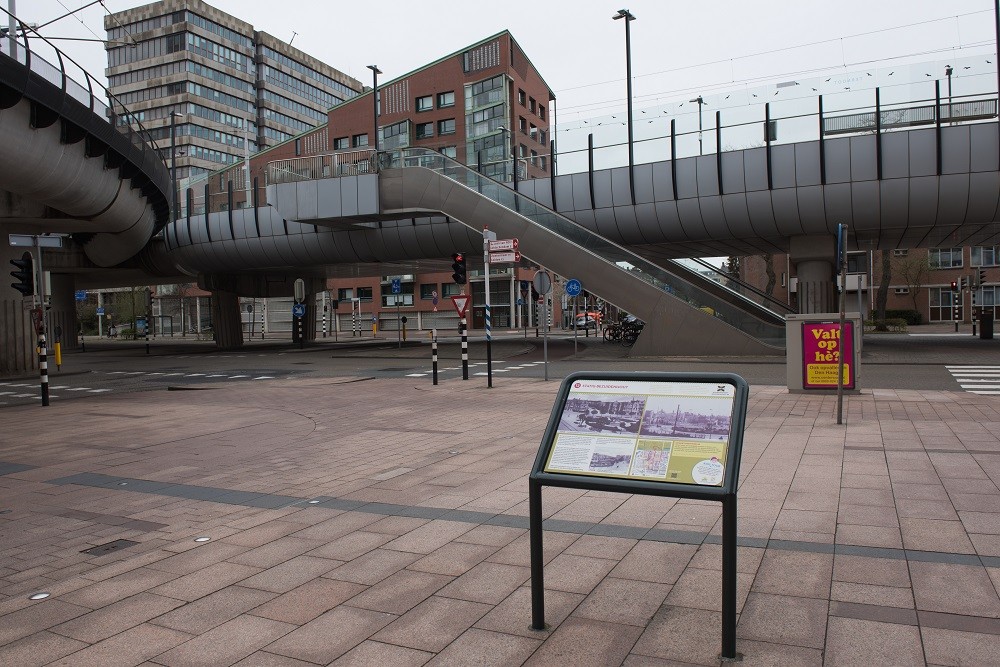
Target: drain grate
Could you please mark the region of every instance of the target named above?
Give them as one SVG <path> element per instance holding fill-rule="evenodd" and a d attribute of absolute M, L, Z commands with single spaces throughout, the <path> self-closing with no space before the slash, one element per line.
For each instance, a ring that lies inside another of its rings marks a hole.
<path fill-rule="evenodd" d="M 105 544 L 96 546 L 80 552 L 81 553 L 97 556 L 105 555 L 111 553 L 139 544 L 138 542 L 125 539 L 120 539 Z"/>

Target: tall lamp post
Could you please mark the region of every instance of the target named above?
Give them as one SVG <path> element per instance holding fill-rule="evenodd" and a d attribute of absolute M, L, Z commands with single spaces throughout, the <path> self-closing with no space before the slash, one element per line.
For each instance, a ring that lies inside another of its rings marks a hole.
<path fill-rule="evenodd" d="M 636 18 L 626 9 L 621 9 L 611 18 L 614 20 L 625 19 L 626 55 L 627 97 L 627 122 L 628 144 L 629 177 L 631 200 L 635 204 L 634 180 L 632 176 L 634 171 L 633 128 L 632 97 L 631 57 L 630 48 L 630 23 Z"/>
<path fill-rule="evenodd" d="M 373 71 L 373 107 L 374 129 L 374 145 L 377 154 L 379 150 L 378 126 L 379 108 L 379 98 L 378 75 L 383 73 L 376 65 L 370 65 L 366 67 Z"/>
<path fill-rule="evenodd" d="M 947 81 L 948 109 L 948 117 L 949 125 L 951 125 L 953 117 L 952 106 L 952 88 L 951 81 L 953 70 L 952 65 L 946 65 L 945 69 L 945 73 Z"/>
<path fill-rule="evenodd" d="M 689 101 L 698 103 L 698 133 L 699 155 L 703 155 L 703 136 L 702 129 L 703 131 L 702 118 L 702 107 L 705 103 L 702 96 L 701 95 Z"/>
<path fill-rule="evenodd" d="M 173 222 L 177 220 L 177 192 L 176 169 L 176 131 L 175 118 L 182 116 L 179 112 L 174 111 L 170 113 L 170 128 L 171 164 L 170 168 L 171 176 L 171 202 L 170 221 Z"/>

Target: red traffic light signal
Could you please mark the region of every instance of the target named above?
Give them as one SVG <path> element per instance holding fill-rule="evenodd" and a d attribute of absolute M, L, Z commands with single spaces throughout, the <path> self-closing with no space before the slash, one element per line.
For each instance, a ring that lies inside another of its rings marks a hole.
<path fill-rule="evenodd" d="M 35 294 L 33 258 L 30 252 L 25 252 L 20 259 L 11 259 L 9 263 L 17 269 L 9 274 L 18 281 L 10 284 L 12 287 L 17 290 L 24 296 L 31 296 Z"/>
<path fill-rule="evenodd" d="M 453 281 L 457 284 L 463 285 L 467 283 L 467 276 L 466 259 L 463 253 L 456 252 L 452 254 L 453 264 L 452 262 L 453 276 L 452 275 Z"/>
<path fill-rule="evenodd" d="M 953 292 L 957 292 L 958 290 L 958 285 L 957 281 L 952 281 L 951 284 L 951 291 Z"/>

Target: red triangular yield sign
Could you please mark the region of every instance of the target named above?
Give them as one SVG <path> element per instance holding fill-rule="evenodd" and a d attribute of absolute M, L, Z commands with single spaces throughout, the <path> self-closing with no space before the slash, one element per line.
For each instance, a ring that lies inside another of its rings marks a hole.
<path fill-rule="evenodd" d="M 459 317 L 465 317 L 470 298 L 468 295 L 450 296 Z"/>

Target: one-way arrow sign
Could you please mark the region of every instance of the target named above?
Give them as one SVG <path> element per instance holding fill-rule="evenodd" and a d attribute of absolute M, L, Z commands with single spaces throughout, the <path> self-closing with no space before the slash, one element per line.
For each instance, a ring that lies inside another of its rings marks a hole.
<path fill-rule="evenodd" d="M 450 296 L 459 317 L 465 317 L 468 305 L 471 297 L 467 295 Z"/>

